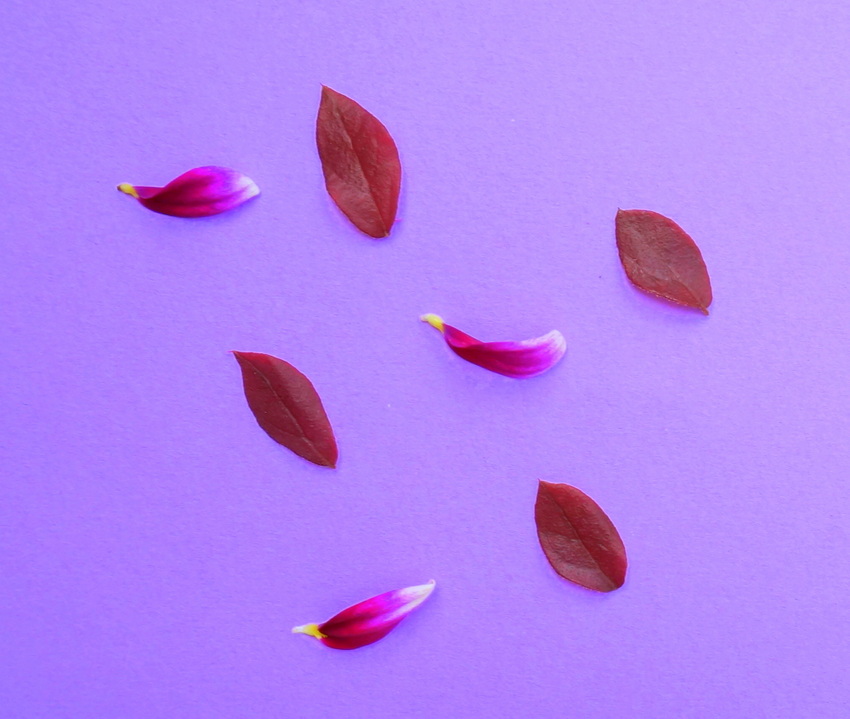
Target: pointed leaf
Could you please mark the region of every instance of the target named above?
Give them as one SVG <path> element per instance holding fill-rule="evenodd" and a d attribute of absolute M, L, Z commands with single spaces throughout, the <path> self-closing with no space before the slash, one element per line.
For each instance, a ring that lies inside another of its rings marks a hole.
<path fill-rule="evenodd" d="M 317 119 L 317 144 L 328 192 L 336 204 L 358 229 L 374 238 L 382 238 L 389 235 L 396 216 L 401 178 L 401 168 L 397 148 L 391 136 L 382 123 L 353 100 L 323 85 L 320 107 Z"/>
<path fill-rule="evenodd" d="M 707 315 L 712 299 L 712 292 L 708 272 L 699 249 L 691 237 L 672 220 L 655 212 L 642 210 L 619 210 L 616 217 L 616 236 L 620 258 L 628 277 L 638 288 L 671 301 L 697 309 Z"/>
<path fill-rule="evenodd" d="M 241 368 L 246 399 L 259 425 L 273 439 L 305 459 L 319 465 L 335 468 L 338 456 L 338 451 L 334 435 L 320 398 L 309 379 L 287 362 L 267 354 L 246 352 L 233 352 Z"/>
<path fill-rule="evenodd" d="M 622 586 L 625 580 L 627 561 L 624 545 L 614 525 L 603 511 L 592 499 L 576 488 L 565 484 L 557 484 L 540 481 L 535 508 L 535 517 L 539 541 L 548 560 L 557 573 L 566 579 L 596 591 L 609 592 Z"/>

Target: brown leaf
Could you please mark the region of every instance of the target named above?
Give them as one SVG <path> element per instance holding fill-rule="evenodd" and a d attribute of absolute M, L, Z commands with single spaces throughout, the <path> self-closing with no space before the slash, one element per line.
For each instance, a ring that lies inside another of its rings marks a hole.
<path fill-rule="evenodd" d="M 535 517 L 539 541 L 548 560 L 557 573 L 566 579 L 593 590 L 607 592 L 620 588 L 625 581 L 627 561 L 624 545 L 614 525 L 603 511 L 592 499 L 576 488 L 569 485 L 540 481 L 535 508 Z"/>
<path fill-rule="evenodd" d="M 618 210 L 616 218 L 616 237 L 620 258 L 628 277 L 638 288 L 676 303 L 698 309 L 707 315 L 713 297 L 708 272 L 699 249 L 691 237 L 672 220 L 655 212 L 643 210 Z"/>
<path fill-rule="evenodd" d="M 309 379 L 290 364 L 278 358 L 266 354 L 246 352 L 233 352 L 241 368 L 246 399 L 260 427 L 273 439 L 305 459 L 318 465 L 335 468 L 338 456 L 338 452 L 333 432 L 319 396 Z"/>
<path fill-rule="evenodd" d="M 388 236 L 395 221 L 401 180 L 401 168 L 397 148 L 385 126 L 356 102 L 324 85 L 317 120 L 317 145 L 328 192 L 336 204 L 358 229 L 374 238 L 382 238 Z"/>

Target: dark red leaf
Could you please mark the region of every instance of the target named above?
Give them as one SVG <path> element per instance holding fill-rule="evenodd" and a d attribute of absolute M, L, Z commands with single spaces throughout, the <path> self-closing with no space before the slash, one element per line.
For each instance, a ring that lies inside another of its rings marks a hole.
<path fill-rule="evenodd" d="M 625 580 L 627 561 L 624 545 L 611 520 L 593 500 L 576 488 L 565 484 L 557 484 L 540 481 L 535 508 L 535 517 L 539 541 L 548 560 L 557 573 L 566 579 L 596 591 L 609 592 L 622 586 Z"/>
<path fill-rule="evenodd" d="M 351 99 L 323 85 L 317 120 L 317 144 L 328 192 L 336 204 L 358 229 L 375 238 L 388 237 L 396 216 L 401 178 L 401 168 L 397 148 L 387 129 L 380 121 Z"/>
<path fill-rule="evenodd" d="M 691 237 L 674 222 L 668 218 L 655 212 L 643 210 L 618 210 L 616 218 L 616 236 L 620 258 L 628 277 L 638 288 L 677 303 L 698 309 L 706 314 L 713 298 L 709 276 L 699 249 Z"/>
<path fill-rule="evenodd" d="M 309 461 L 322 466 L 335 467 L 339 455 L 331 426 L 320 399 L 310 380 L 290 364 L 268 354 L 245 352 L 233 352 L 242 371 L 246 399 L 259 425 L 271 438 Z"/>

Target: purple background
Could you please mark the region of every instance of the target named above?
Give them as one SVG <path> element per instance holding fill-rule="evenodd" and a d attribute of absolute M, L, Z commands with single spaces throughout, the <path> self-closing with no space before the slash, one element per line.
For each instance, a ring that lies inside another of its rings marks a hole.
<path fill-rule="evenodd" d="M 382 2 L 60 2 L 5 0 L 2 10 L 3 269 L 3 478 L 0 493 L 0 714 L 6 719 L 232 717 L 846 717 L 848 712 L 848 378 L 850 86 L 850 9 L 845 2 L 449 2 L 425 4 Z M 320 82 L 355 98 L 387 124 L 400 148 L 405 174 L 399 223 L 389 241 L 372 241 L 353 230 L 326 196 L 313 141 Z M 628 584 L 613 595 L 596 595 L 558 579 L 541 555 L 532 520 L 537 478 L 576 484 L 597 500 L 617 524 L 630 554 Z M 338 472 L 312 467 L 266 438 L 249 414 L 231 349 L 268 352 L 290 360 L 310 377 L 323 397 L 342 448 Z M 716 299 L 709 319 L 646 297 L 627 284 L 615 251 L 613 221 L 617 207 L 652 209 L 674 218 L 697 240 L 710 267 Z M 191 222 L 152 214 L 115 190 L 116 183 L 159 184 L 203 163 L 233 166 L 252 176 L 265 194 L 230 215 Z M 356 652 L 336 652 L 288 631 L 377 593 L 433 578 L 439 585 L 430 601 L 384 641 Z M 541 379 L 515 382 L 461 362 L 417 316 L 430 311 L 482 339 L 523 339 L 558 327 L 569 340 L 565 362 Z"/>

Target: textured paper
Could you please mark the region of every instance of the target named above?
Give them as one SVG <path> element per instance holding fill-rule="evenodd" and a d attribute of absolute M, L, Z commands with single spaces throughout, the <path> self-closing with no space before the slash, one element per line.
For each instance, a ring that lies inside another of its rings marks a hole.
<path fill-rule="evenodd" d="M 0 446 L 0 715 L 11 718 L 218 719 L 560 717 L 611 719 L 846 717 L 848 704 L 848 457 L 850 254 L 847 218 L 850 140 L 849 7 L 843 2 L 381 2 L 374 0 L 107 3 L 6 0 L 0 9 L 3 280 L 0 284 L 3 430 Z M 315 114 L 322 82 L 357 99 L 392 130 L 406 170 L 398 221 L 390 238 L 378 244 L 356 232 L 327 197 L 315 146 Z M 536 541 L 533 508 L 538 479 L 579 485 L 613 516 L 629 551 L 630 575 L 621 591 L 600 597 L 563 582 L 549 567 Z M 342 460 L 337 474 L 311 467 L 264 436 L 246 409 L 232 349 L 251 349 L 285 357 L 318 384 L 338 438 Z M 674 218 L 697 240 L 710 269 L 715 296 L 709 319 L 646 297 L 628 283 L 617 258 L 613 221 L 617 208 L 647 207 Z M 114 190 L 119 181 L 165 182 L 191 167 L 212 163 L 240 168 L 262 187 L 264 195 L 233 213 L 195 222 L 154 215 Z M 290 636 L 290 628 L 377 593 L 434 577 L 440 586 L 427 608 L 378 644 L 348 654 Z M 417 318 L 431 311 L 492 337 L 525 338 L 559 327 L 569 342 L 565 361 L 541 378 L 518 383 L 457 360 Z"/>

